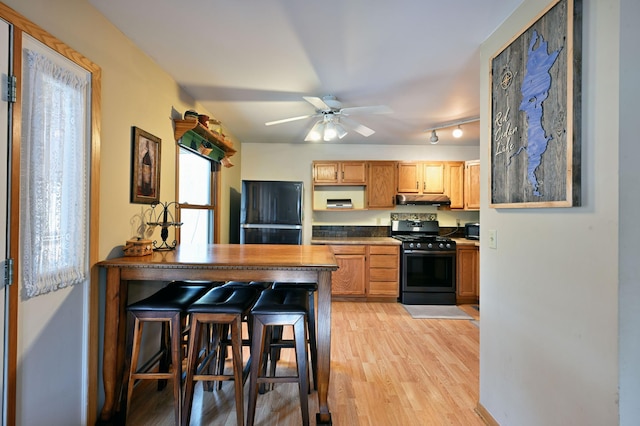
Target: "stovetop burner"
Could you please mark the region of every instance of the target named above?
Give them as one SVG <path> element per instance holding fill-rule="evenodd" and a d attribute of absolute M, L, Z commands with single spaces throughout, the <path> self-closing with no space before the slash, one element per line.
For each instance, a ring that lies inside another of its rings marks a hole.
<path fill-rule="evenodd" d="M 446 237 L 439 236 L 439 225 L 437 221 L 398 220 L 400 221 L 392 221 L 391 236 L 396 239 L 402 242 L 402 249 L 409 249 L 434 250 L 444 251 L 455 250 L 456 246 L 455 241 Z"/>

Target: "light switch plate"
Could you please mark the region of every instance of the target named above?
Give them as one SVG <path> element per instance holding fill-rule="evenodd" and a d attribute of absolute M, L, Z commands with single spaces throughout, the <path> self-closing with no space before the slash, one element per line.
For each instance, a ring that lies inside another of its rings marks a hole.
<path fill-rule="evenodd" d="M 488 244 L 489 248 L 496 249 L 497 249 L 497 232 L 495 229 L 492 229 L 488 230 Z"/>

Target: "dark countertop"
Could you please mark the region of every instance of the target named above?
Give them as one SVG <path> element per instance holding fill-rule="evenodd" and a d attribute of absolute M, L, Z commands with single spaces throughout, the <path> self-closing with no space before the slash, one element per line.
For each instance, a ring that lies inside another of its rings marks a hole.
<path fill-rule="evenodd" d="M 311 240 L 311 244 L 338 245 L 401 245 L 400 241 L 391 237 L 313 237 Z"/>

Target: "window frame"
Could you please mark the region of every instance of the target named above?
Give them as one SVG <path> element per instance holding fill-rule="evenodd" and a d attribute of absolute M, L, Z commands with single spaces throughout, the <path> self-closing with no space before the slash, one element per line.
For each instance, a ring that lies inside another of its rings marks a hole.
<path fill-rule="evenodd" d="M 209 158 L 203 157 L 210 162 L 211 167 L 210 180 L 210 196 L 211 204 L 199 204 L 181 203 L 177 201 L 178 206 L 177 217 L 178 222 L 181 222 L 181 209 L 200 210 L 209 210 L 213 216 L 213 243 L 217 245 L 220 241 L 220 210 L 221 174 L 220 176 L 221 165 L 219 162 L 211 161 Z M 180 164 L 181 150 L 188 154 L 199 155 L 183 147 L 179 144 L 176 144 L 176 167 L 175 182 L 176 200 L 180 200 Z M 176 240 L 180 245 L 181 241 L 181 231 L 180 227 L 176 227 Z"/>

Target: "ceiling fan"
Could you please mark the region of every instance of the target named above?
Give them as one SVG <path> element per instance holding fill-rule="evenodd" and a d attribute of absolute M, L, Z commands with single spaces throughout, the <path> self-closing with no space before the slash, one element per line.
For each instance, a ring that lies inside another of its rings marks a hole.
<path fill-rule="evenodd" d="M 372 135 L 375 131 L 349 118 L 350 115 L 365 114 L 382 114 L 391 113 L 392 111 L 389 107 L 384 105 L 343 108 L 341 102 L 337 100 L 335 96 L 325 96 L 321 98 L 317 97 L 302 97 L 316 108 L 316 113 L 288 118 L 264 123 L 268 126 L 315 117 L 321 118 L 314 125 L 305 137 L 305 141 L 316 141 L 322 139 L 326 141 L 332 140 L 337 137 L 341 139 L 348 133 L 343 125 L 366 137 Z"/>

